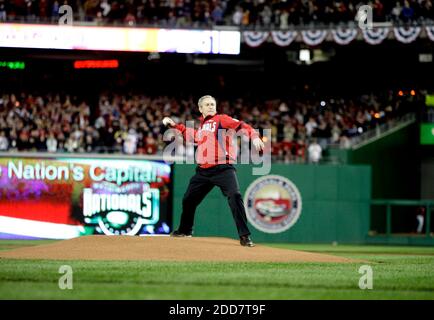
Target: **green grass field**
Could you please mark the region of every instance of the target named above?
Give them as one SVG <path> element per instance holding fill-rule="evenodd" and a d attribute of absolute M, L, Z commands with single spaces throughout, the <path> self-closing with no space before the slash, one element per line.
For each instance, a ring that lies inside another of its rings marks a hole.
<path fill-rule="evenodd" d="M 358 272 L 361 263 L 347 264 L 313 263 L 233 263 L 157 262 L 131 261 L 115 262 L 23 260 L 0 259 L 0 299 L 154 299 L 158 300 L 183 299 L 275 299 L 279 300 L 300 299 L 434 299 L 434 248 L 424 247 L 415 247 L 328 245 L 273 244 L 274 247 L 284 248 L 331 254 L 368 261 L 373 270 L 373 290 L 360 290 L 358 284 L 361 276 Z M 73 290 L 62 290 L 58 288 L 59 267 L 63 265 L 70 265 L 73 270 Z M 0 244 L 0 250 L 8 250 L 22 246 L 47 243 L 40 241 L 10 241 L 2 240 Z"/>

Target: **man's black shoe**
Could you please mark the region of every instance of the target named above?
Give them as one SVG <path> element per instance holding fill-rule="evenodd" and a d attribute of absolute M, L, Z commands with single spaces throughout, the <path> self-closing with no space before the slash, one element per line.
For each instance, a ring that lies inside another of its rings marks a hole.
<path fill-rule="evenodd" d="M 172 237 L 192 237 L 192 233 L 191 232 L 189 233 L 180 232 L 179 230 L 177 230 L 173 231 L 170 235 Z"/>
<path fill-rule="evenodd" d="M 254 247 L 254 245 L 250 237 L 250 236 L 246 235 L 248 236 L 241 236 L 240 239 L 240 243 L 242 246 L 253 247 Z"/>

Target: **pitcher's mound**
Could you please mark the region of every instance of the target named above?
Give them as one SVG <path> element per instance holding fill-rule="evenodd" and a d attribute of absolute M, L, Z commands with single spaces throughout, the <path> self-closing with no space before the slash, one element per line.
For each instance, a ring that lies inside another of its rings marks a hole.
<path fill-rule="evenodd" d="M 43 259 L 66 260 L 143 260 L 166 261 L 217 261 L 268 262 L 329 262 L 338 263 L 355 261 L 346 258 L 329 255 L 274 248 L 258 245 L 252 248 L 240 246 L 238 241 L 226 238 L 208 237 L 177 238 L 161 236 L 151 237 L 113 236 L 85 236 L 68 240 L 60 241 L 50 244 L 25 247 L 8 251 L 0 251 L 0 258 L 19 259 Z"/>

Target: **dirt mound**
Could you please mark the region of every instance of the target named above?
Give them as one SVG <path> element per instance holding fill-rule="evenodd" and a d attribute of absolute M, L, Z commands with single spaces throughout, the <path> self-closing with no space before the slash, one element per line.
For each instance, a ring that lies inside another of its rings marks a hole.
<path fill-rule="evenodd" d="M 85 236 L 68 240 L 60 241 L 51 244 L 39 245 L 0 252 L 0 258 L 19 259 L 43 259 L 66 260 L 143 260 L 166 261 L 228 261 L 259 262 L 329 262 L 338 263 L 355 261 L 346 258 L 329 255 L 274 248 L 260 245 L 250 248 L 240 246 L 238 241 L 226 238 L 208 237 L 176 238 L 163 236 L 147 237 L 117 236 Z"/>

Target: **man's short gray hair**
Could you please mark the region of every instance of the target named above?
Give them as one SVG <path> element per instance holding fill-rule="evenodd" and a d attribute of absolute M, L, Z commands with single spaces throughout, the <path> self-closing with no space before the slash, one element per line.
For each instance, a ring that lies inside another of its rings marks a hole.
<path fill-rule="evenodd" d="M 201 107 L 202 101 L 205 99 L 210 98 L 214 100 L 216 103 L 216 100 L 213 96 L 209 95 L 204 95 L 206 96 L 202 96 L 198 101 L 198 106 Z"/>

